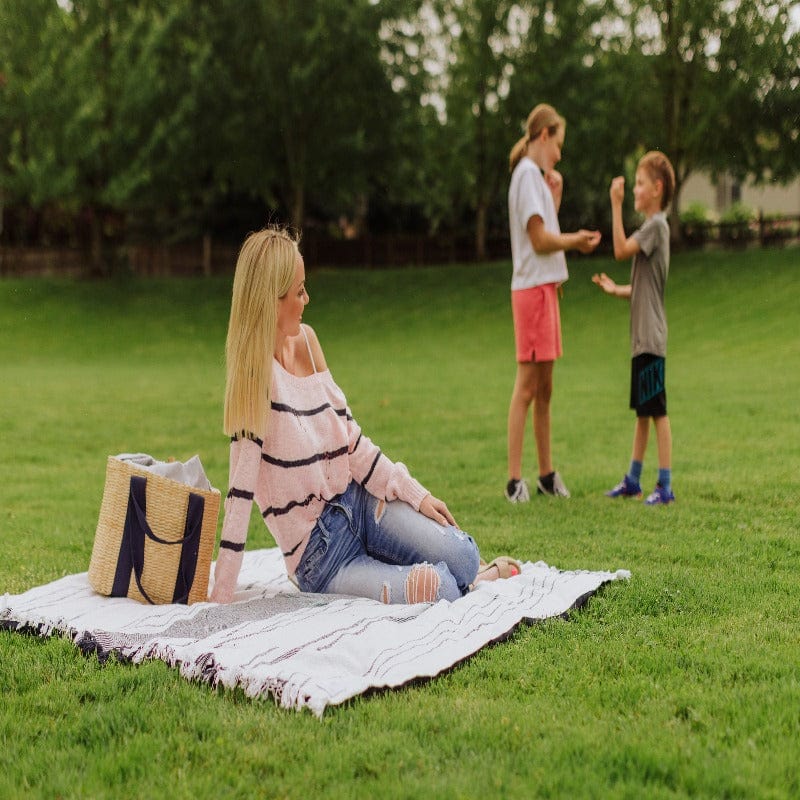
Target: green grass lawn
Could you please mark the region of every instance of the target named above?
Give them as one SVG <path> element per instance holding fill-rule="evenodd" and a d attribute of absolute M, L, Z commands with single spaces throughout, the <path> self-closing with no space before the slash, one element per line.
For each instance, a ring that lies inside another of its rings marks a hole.
<path fill-rule="evenodd" d="M 574 257 L 562 305 L 565 355 L 556 367 L 553 424 L 554 459 L 573 495 L 567 502 L 540 498 L 517 508 L 504 501 L 506 410 L 514 375 L 508 263 L 387 272 L 308 270 L 311 303 L 304 317 L 318 332 L 332 369 L 364 431 L 448 504 L 488 557 L 506 552 L 566 568 L 631 569 L 631 582 L 610 585 L 571 618 L 528 627 L 434 681 L 353 701 L 327 711 L 322 720 L 185 681 L 162 664 L 100 666 L 65 641 L 0 632 L 0 797 L 580 798 L 788 798 L 800 795 L 800 538 L 798 532 L 800 453 L 800 251 L 784 250 L 675 255 L 668 287 L 669 344 L 668 381 L 677 503 L 667 509 L 607 500 L 602 492 L 617 482 L 628 465 L 634 420 L 628 408 L 628 306 L 593 287 L 589 274 L 601 269 L 626 282 L 628 265 Z M 108 282 L 0 281 L 0 592 L 16 593 L 88 567 L 108 454 L 143 450 L 161 458 L 200 455 L 214 486 L 226 491 L 228 446 L 221 432 L 224 345 L 231 279 L 129 281 Z M 273 546 L 264 526 L 254 513 L 248 546 Z M 657 471 L 653 436 L 642 487 L 649 491 Z M 533 441 L 528 435 L 525 474 L 536 477 Z"/>

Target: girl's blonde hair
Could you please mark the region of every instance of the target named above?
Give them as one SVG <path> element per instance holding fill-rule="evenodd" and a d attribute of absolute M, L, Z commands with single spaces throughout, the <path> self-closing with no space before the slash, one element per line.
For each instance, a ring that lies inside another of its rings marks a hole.
<path fill-rule="evenodd" d="M 278 300 L 286 295 L 294 281 L 299 253 L 297 237 L 284 228 L 272 226 L 248 235 L 239 252 L 233 284 L 231 310 L 226 345 L 226 384 L 224 408 L 224 432 L 230 436 L 246 436 L 264 439 L 270 407 L 272 364 L 276 338 Z"/>
<path fill-rule="evenodd" d="M 525 155 L 529 142 L 534 141 L 546 128 L 550 135 L 555 135 L 559 129 L 565 129 L 566 121 L 551 105 L 542 103 L 536 106 L 530 113 L 526 122 L 526 133 L 515 144 L 510 151 L 509 162 L 510 172 L 512 172 L 519 162 Z"/>

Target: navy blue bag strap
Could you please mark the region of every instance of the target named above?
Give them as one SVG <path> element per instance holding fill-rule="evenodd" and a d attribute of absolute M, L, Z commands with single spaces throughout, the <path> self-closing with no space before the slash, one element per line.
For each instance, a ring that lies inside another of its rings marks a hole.
<path fill-rule="evenodd" d="M 184 537 L 182 542 L 181 553 L 172 602 L 186 604 L 194 581 L 199 553 L 204 512 L 204 497 L 195 493 L 189 493 Z"/>
<path fill-rule="evenodd" d="M 173 603 L 187 603 L 196 570 L 204 510 L 204 497 L 195 493 L 189 493 L 184 536 L 176 540 L 165 540 L 154 534 L 146 518 L 146 478 L 141 476 L 131 476 L 126 516 L 111 596 L 126 596 L 132 572 L 141 595 L 150 603 L 154 603 L 143 587 L 141 581 L 144 565 L 145 537 L 164 545 L 181 545 L 181 554 L 172 599 Z"/>

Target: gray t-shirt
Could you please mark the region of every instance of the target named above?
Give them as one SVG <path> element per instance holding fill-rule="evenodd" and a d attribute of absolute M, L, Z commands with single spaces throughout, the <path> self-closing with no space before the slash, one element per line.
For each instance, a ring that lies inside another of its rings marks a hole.
<path fill-rule="evenodd" d="M 630 324 L 632 357 L 645 353 L 666 357 L 667 325 L 664 298 L 670 258 L 670 230 L 665 214 L 660 212 L 653 215 L 632 235 L 639 244 L 640 250 L 633 258 L 631 274 L 631 313 Z"/>

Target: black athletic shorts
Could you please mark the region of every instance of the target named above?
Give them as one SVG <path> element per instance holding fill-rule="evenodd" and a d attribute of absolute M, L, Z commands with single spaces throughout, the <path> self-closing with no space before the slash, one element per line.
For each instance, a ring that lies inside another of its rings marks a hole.
<path fill-rule="evenodd" d="M 665 357 L 648 354 L 641 354 L 632 358 L 631 369 L 630 408 L 635 409 L 637 417 L 659 417 L 667 415 L 667 403 L 665 381 Z"/>

